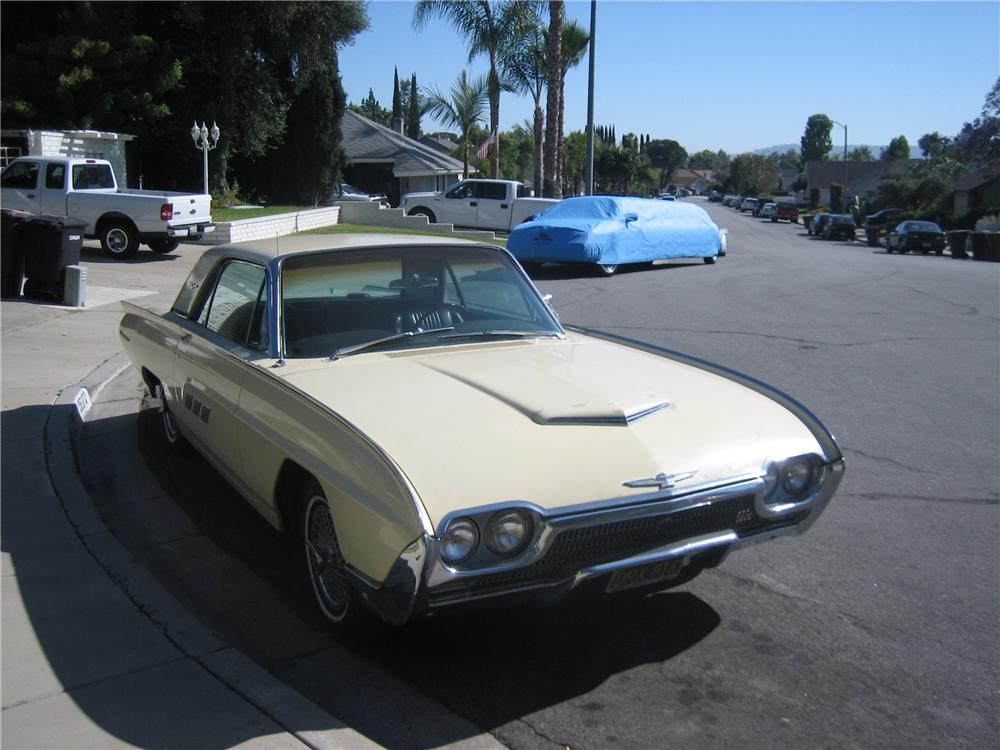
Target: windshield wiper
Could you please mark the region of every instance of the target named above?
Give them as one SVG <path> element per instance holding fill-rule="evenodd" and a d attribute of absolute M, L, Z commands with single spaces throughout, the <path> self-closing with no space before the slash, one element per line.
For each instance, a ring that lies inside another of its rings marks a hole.
<path fill-rule="evenodd" d="M 547 337 L 562 338 L 562 335 L 553 331 L 525 331 L 503 330 L 486 330 L 482 331 L 455 333 L 440 337 L 444 339 L 469 338 L 536 338 Z"/>
<path fill-rule="evenodd" d="M 454 326 L 414 331 L 396 334 L 366 342 L 339 348 L 331 354 L 330 360 L 333 361 L 341 357 L 367 350 L 377 348 L 383 345 L 402 340 L 437 333 L 454 330 Z"/>

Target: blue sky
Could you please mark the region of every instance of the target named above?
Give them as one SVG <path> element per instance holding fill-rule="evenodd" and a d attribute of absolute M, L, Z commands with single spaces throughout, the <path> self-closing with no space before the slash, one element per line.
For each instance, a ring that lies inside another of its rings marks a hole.
<path fill-rule="evenodd" d="M 934 131 L 950 136 L 979 114 L 987 93 L 1000 75 L 1000 2 L 686 2 L 599 0 L 597 7 L 595 123 L 614 124 L 619 137 L 629 131 L 678 140 L 690 153 L 706 148 L 735 154 L 777 144 L 798 143 L 810 114 L 823 113 L 848 126 L 849 143 L 883 145 L 902 133 L 914 147 L 921 135 Z M 433 18 L 421 31 L 412 30 L 413 2 L 374 0 L 367 6 L 371 26 L 340 52 L 340 68 L 349 100 L 358 103 L 371 89 L 384 107 L 391 107 L 393 67 L 398 66 L 401 80 L 415 73 L 420 87 L 434 86 L 446 93 L 464 67 L 477 74 L 488 69 L 484 57 L 469 63 L 465 41 L 447 22 Z M 585 129 L 587 106 L 587 57 L 567 78 L 565 132 Z M 531 119 L 531 99 L 505 93 L 501 99 L 501 130 Z M 566 2 L 567 15 L 589 30 L 590 2 Z M 441 129 L 436 122 L 424 117 L 423 130 Z M 834 144 L 843 144 L 843 129 L 834 127 Z"/>

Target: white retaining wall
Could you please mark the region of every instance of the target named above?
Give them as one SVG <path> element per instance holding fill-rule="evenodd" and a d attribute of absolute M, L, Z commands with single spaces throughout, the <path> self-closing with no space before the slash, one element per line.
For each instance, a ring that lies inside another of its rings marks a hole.
<path fill-rule="evenodd" d="M 205 236 L 200 244 L 224 244 L 271 238 L 288 235 L 301 231 L 337 224 L 339 220 L 340 206 L 326 207 L 226 222 L 217 222 L 215 231 Z"/>

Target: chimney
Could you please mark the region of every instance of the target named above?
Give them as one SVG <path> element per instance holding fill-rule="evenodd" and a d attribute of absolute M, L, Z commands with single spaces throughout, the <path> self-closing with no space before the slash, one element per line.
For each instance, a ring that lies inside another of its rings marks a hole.
<path fill-rule="evenodd" d="M 395 133 L 404 134 L 403 119 L 401 116 L 392 118 L 391 128 Z"/>

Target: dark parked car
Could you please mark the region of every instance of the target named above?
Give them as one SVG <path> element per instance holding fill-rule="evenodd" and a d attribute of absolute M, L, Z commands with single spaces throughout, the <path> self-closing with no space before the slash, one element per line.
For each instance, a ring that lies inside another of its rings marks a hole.
<path fill-rule="evenodd" d="M 890 226 L 893 220 L 904 213 L 903 209 L 891 208 L 886 208 L 865 217 L 863 225 L 865 232 L 868 246 L 878 246 L 880 233 L 888 226 Z"/>
<path fill-rule="evenodd" d="M 816 213 L 807 226 L 807 234 L 815 236 L 822 236 L 823 232 L 831 214 L 825 213 Z"/>
<path fill-rule="evenodd" d="M 721 202 L 723 198 L 722 194 L 716 190 L 712 190 L 708 196 L 709 202 Z"/>
<path fill-rule="evenodd" d="M 910 220 L 900 223 L 887 237 L 887 251 L 891 254 L 894 250 L 903 253 L 912 251 L 926 254 L 933 250 L 937 255 L 942 255 L 947 243 L 946 236 L 940 227 L 935 222 Z"/>
<path fill-rule="evenodd" d="M 828 240 L 835 239 L 846 239 L 852 242 L 855 238 L 856 226 L 853 216 L 849 214 L 832 214 L 824 225 L 822 234 L 823 238 Z"/>
<path fill-rule="evenodd" d="M 776 222 L 779 220 L 787 220 L 793 223 L 798 223 L 799 219 L 799 211 L 796 205 L 790 202 L 777 202 L 775 212 L 771 217 L 771 221 Z"/>

